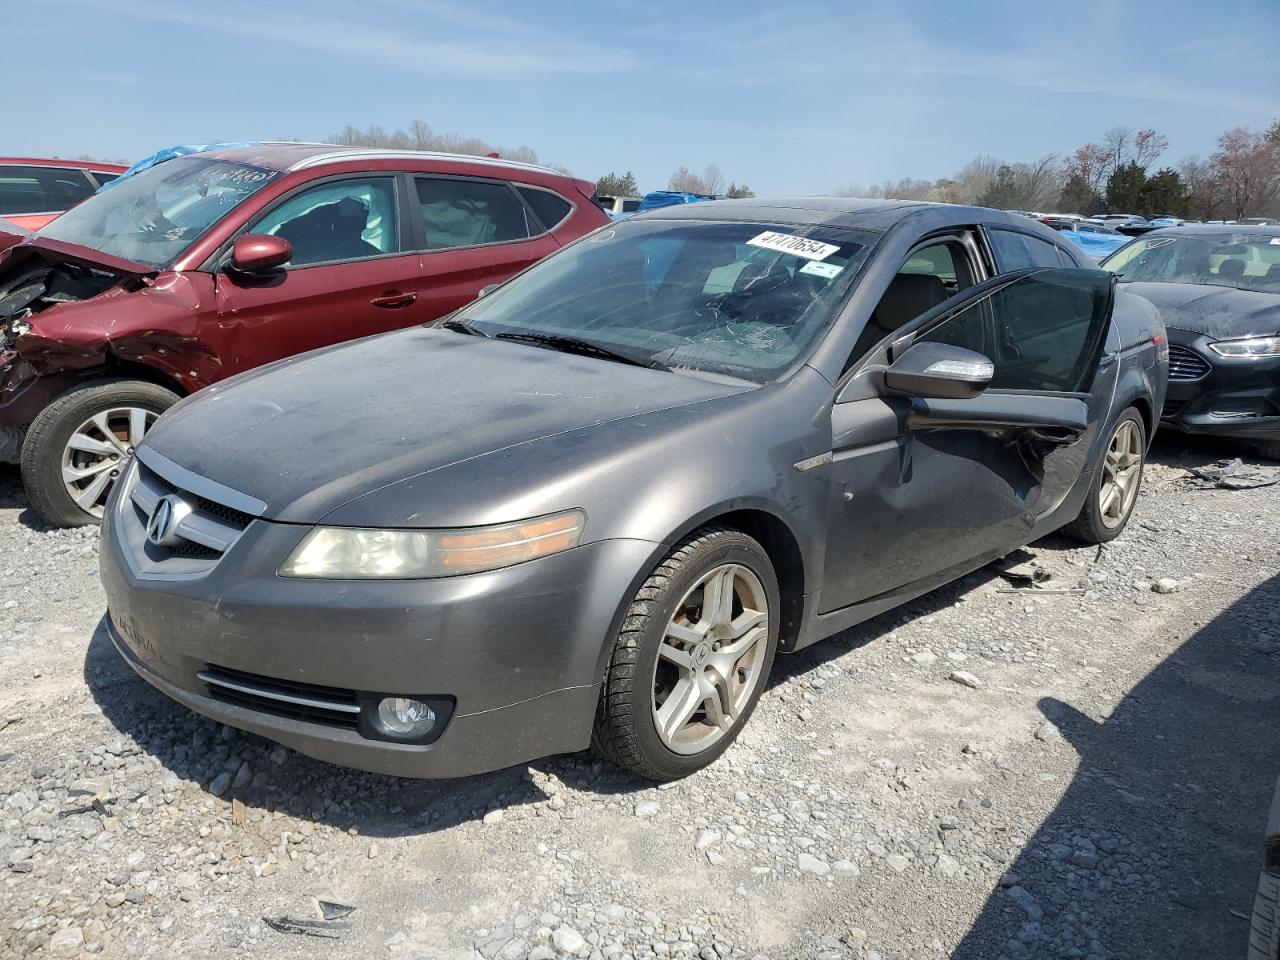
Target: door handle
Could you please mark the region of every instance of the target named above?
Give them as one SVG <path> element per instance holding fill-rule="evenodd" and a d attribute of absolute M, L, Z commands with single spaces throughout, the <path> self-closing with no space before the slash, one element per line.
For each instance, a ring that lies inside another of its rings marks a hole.
<path fill-rule="evenodd" d="M 417 294 L 412 292 L 404 294 L 394 294 L 372 298 L 371 305 L 382 308 L 391 309 L 397 309 L 407 307 L 416 302 Z"/>

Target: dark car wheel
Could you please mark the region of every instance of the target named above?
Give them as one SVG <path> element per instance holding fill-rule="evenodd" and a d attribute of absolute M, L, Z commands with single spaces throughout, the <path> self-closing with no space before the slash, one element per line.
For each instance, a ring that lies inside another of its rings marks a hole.
<path fill-rule="evenodd" d="M 145 381 L 113 379 L 89 382 L 67 390 L 42 411 L 28 429 L 21 454 L 21 474 L 25 490 L 34 511 L 53 526 L 67 527 L 93 523 L 101 518 L 107 495 L 137 446 L 156 419 L 180 397 L 166 388 Z"/>
<path fill-rule="evenodd" d="M 1280 463 L 1280 439 L 1276 439 L 1258 444 L 1258 450 L 1262 457 L 1278 463 Z"/>
<path fill-rule="evenodd" d="M 1085 543 L 1098 544 L 1114 540 L 1125 528 L 1131 515 L 1141 487 L 1147 445 L 1145 423 L 1137 409 L 1130 407 L 1123 412 L 1111 428 L 1111 435 L 1090 480 L 1090 491 L 1078 517 L 1063 529 L 1065 533 Z"/>
<path fill-rule="evenodd" d="M 777 579 L 767 555 L 755 540 L 736 530 L 706 526 L 678 545 L 656 568 L 635 596 L 617 637 L 604 682 L 592 739 L 595 751 L 620 765 L 653 780 L 673 780 L 690 774 L 713 762 L 728 748 L 748 720 L 766 684 L 777 646 L 779 600 Z"/>

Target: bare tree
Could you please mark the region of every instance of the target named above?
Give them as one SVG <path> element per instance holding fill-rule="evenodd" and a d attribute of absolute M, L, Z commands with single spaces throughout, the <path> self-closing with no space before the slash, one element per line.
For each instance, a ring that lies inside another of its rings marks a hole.
<path fill-rule="evenodd" d="M 1129 127 L 1118 126 L 1112 128 L 1105 133 L 1103 139 L 1103 147 L 1107 155 L 1107 166 L 1106 173 L 1108 177 L 1128 161 L 1134 136 L 1133 132 Z"/>
<path fill-rule="evenodd" d="M 1219 150 L 1211 157 L 1210 162 L 1228 213 L 1237 219 L 1267 207 L 1280 195 L 1280 143 L 1267 132 L 1257 133 L 1239 126 L 1219 136 Z"/>
<path fill-rule="evenodd" d="M 1068 178 L 1077 174 L 1095 194 L 1101 194 L 1105 186 L 1110 170 L 1108 148 L 1096 143 L 1088 143 L 1074 151 L 1064 162 L 1064 170 Z"/>
<path fill-rule="evenodd" d="M 681 165 L 672 174 L 668 182 L 668 190 L 692 193 L 702 193 L 706 192 L 702 178 L 690 171 L 687 166 Z"/>
<path fill-rule="evenodd" d="M 1133 159 L 1145 172 L 1168 148 L 1168 138 L 1153 129 L 1149 128 L 1140 131 L 1134 136 Z"/>
<path fill-rule="evenodd" d="M 726 185 L 726 181 L 717 165 L 713 162 L 706 167 L 702 176 L 702 183 L 705 188 L 702 192 L 714 195 L 719 195 L 723 193 Z"/>

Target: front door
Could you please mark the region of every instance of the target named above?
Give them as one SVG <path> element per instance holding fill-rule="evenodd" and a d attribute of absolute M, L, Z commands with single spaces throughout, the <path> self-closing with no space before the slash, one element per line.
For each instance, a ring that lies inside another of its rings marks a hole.
<path fill-rule="evenodd" d="M 851 398 L 834 406 L 827 559 L 820 610 L 827 612 L 993 559 L 1026 542 L 1037 518 L 1060 503 L 1084 469 L 1088 445 L 1107 400 L 1094 397 L 1093 386 L 1112 302 L 1110 278 L 1096 270 L 1037 270 L 983 284 L 975 293 L 909 323 L 888 343 L 859 362 L 840 396 Z M 917 341 L 945 342 L 982 353 L 994 362 L 995 373 L 988 391 L 971 401 L 947 401 L 962 422 L 941 427 L 911 418 L 912 407 L 929 401 L 884 395 L 882 363 Z M 1055 404 L 1078 407 L 1081 400 L 1088 409 L 1089 434 L 1072 442 L 1036 426 L 1003 427 L 981 422 L 981 409 L 995 405 L 1052 409 Z"/>
<path fill-rule="evenodd" d="M 420 254 L 402 252 L 408 244 L 402 243 L 394 176 L 363 177 L 326 181 L 290 195 L 249 225 L 248 232 L 280 236 L 291 243 L 294 255 L 283 270 L 261 277 L 246 277 L 223 271 L 216 278 L 219 321 L 228 331 L 231 348 L 222 352 L 227 374 L 315 348 L 429 320 L 419 296 Z"/>

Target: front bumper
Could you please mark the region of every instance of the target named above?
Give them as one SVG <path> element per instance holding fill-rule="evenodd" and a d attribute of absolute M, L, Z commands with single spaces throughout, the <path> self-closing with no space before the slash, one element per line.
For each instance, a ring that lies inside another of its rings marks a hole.
<path fill-rule="evenodd" d="M 1251 359 L 1221 357 L 1209 348 L 1210 337 L 1175 329 L 1168 329 L 1169 341 L 1174 360 L 1162 415 L 1162 422 L 1173 429 L 1191 433 L 1213 434 L 1244 439 L 1267 440 L 1280 436 L 1280 357 Z M 1180 375 L 1188 377 L 1198 374 L 1194 379 L 1176 379 Z M 1176 362 L 1180 355 L 1185 362 Z"/>
<path fill-rule="evenodd" d="M 455 777 L 492 770 L 555 753 L 584 749 L 589 743 L 604 652 L 637 576 L 645 568 L 656 545 L 644 541 L 614 540 L 588 544 L 555 556 L 484 574 L 422 581 L 327 581 L 282 579 L 275 569 L 310 528 L 255 520 L 205 575 L 164 579 L 134 570 L 113 522 L 104 526 L 100 571 L 108 602 L 109 635 L 125 660 L 148 682 L 187 707 L 232 726 L 257 733 L 319 759 L 374 772 L 413 777 Z M 357 703 L 363 694 L 450 698 L 453 707 L 443 731 L 434 742 L 413 745 L 366 737 L 357 728 L 230 700 L 206 680 L 212 667 L 292 688 L 346 690 Z"/>

